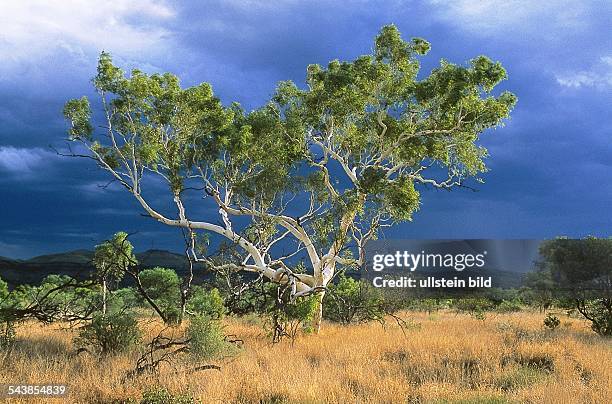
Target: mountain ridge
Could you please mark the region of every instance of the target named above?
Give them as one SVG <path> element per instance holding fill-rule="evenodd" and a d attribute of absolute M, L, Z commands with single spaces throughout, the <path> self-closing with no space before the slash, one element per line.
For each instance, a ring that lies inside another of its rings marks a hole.
<path fill-rule="evenodd" d="M 11 287 L 21 284 L 37 284 L 50 274 L 58 274 L 67 275 L 81 280 L 89 277 L 94 270 L 93 261 L 93 250 L 79 249 L 71 251 L 42 255 L 23 260 L 0 256 L 0 278 L 7 282 Z M 185 256 L 174 252 L 158 249 L 150 249 L 135 254 L 141 269 L 152 268 L 157 266 L 174 269 L 179 274 L 186 273 L 188 269 L 188 261 Z M 203 269 L 200 264 L 199 269 Z"/>

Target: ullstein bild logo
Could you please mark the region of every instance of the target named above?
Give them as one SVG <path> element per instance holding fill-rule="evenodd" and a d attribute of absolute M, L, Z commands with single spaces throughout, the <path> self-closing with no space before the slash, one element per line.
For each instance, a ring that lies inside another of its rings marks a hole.
<path fill-rule="evenodd" d="M 523 275 L 533 269 L 533 264 L 538 258 L 538 240 L 376 240 L 366 246 L 366 262 L 362 275 L 376 288 L 403 288 L 424 293 L 445 291 L 454 294 L 465 292 L 472 292 L 476 289 L 497 287 L 506 288 L 516 288 Z"/>

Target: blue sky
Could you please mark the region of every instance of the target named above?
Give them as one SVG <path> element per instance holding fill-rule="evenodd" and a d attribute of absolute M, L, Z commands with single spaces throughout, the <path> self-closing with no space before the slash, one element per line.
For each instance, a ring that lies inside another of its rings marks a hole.
<path fill-rule="evenodd" d="M 510 76 L 501 86 L 517 94 L 520 100 L 507 126 L 484 134 L 482 144 L 490 150 L 490 171 L 476 193 L 465 190 L 447 192 L 430 190 L 423 193 L 423 204 L 414 221 L 387 232 L 388 237 L 419 238 L 543 238 L 555 236 L 609 235 L 612 224 L 612 36 L 609 25 L 612 18 L 612 2 L 604 1 L 453 0 L 405 1 L 203 1 L 121 0 L 110 2 L 77 0 L 61 2 L 25 0 L 0 3 L 0 255 L 22 258 L 50 252 L 91 247 L 118 230 L 138 231 L 134 238 L 137 249 L 158 248 L 181 250 L 181 235 L 143 217 L 128 193 L 112 188 L 100 188 L 106 177 L 88 162 L 56 156 L 50 146 L 62 147 L 66 126 L 60 112 L 66 99 L 91 94 L 90 82 L 100 50 L 108 50 L 123 69 L 138 67 L 148 72 L 170 71 L 180 76 L 185 86 L 209 81 L 224 102 L 238 101 L 251 110 L 269 98 L 279 80 L 291 79 L 302 84 L 308 63 L 326 64 L 331 59 L 351 59 L 371 51 L 374 36 L 383 24 L 396 23 L 405 38 L 420 36 L 432 42 L 432 51 L 423 59 L 423 75 L 436 66 L 441 58 L 460 64 L 482 53 L 502 62 Z"/>

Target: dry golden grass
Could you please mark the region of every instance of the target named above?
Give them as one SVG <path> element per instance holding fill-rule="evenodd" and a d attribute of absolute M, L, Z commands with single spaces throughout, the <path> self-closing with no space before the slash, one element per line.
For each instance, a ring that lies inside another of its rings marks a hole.
<path fill-rule="evenodd" d="M 137 352 L 103 359 L 88 355 L 75 355 L 70 332 L 57 326 L 23 325 L 18 331 L 19 344 L 0 369 L 0 383 L 66 383 L 70 389 L 69 402 L 122 402 L 130 398 L 140 400 L 141 392 L 152 386 L 162 386 L 175 393 L 188 392 L 204 402 L 233 403 L 274 403 L 289 402 L 312 403 L 396 403 L 612 403 L 612 341 L 594 335 L 583 320 L 563 318 L 561 327 L 554 332 L 544 331 L 542 324 L 543 315 L 536 313 L 490 315 L 484 320 L 447 312 L 430 315 L 419 313 L 404 313 L 412 325 L 405 333 L 390 323 L 384 328 L 377 324 L 341 326 L 326 323 L 320 335 L 308 335 L 298 338 L 293 345 L 289 341 L 271 346 L 261 328 L 244 320 L 231 318 L 226 320 L 227 330 L 245 341 L 243 350 L 233 358 L 221 361 L 222 370 L 188 374 L 182 371 L 195 364 L 184 363 L 164 367 L 160 375 L 123 381 L 123 375 L 133 367 Z"/>

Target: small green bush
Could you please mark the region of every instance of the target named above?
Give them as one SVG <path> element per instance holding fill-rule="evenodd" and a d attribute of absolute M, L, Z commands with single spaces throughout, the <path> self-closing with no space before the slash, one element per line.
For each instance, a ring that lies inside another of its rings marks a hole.
<path fill-rule="evenodd" d="M 214 319 L 221 319 L 225 313 L 226 309 L 225 308 L 223 299 L 218 289 L 214 288 L 207 292 L 202 286 L 194 286 L 192 290 L 192 294 L 187 306 L 188 310 L 193 313 L 198 315 L 207 316 Z"/>
<path fill-rule="evenodd" d="M 323 311 L 324 317 L 330 320 L 346 324 L 360 322 L 364 322 L 383 319 L 386 312 L 385 302 L 381 292 L 369 284 L 341 274 L 336 283 L 328 287 L 328 292 L 325 296 Z"/>
<path fill-rule="evenodd" d="M 0 350 L 10 349 L 13 345 L 15 341 L 16 337 L 16 333 L 14 323 L 10 321 L 6 321 L 0 324 Z"/>
<path fill-rule="evenodd" d="M 440 310 L 448 307 L 449 303 L 448 299 L 426 298 L 421 299 L 416 299 L 412 300 L 408 306 L 409 309 L 417 311 L 424 311 L 431 314 Z"/>
<path fill-rule="evenodd" d="M 219 322 L 207 316 L 201 316 L 197 315 L 190 318 L 190 324 L 187 329 L 187 335 L 190 340 L 189 345 L 189 352 L 196 358 L 205 360 L 214 358 L 230 349 L 230 344 L 226 342 L 223 331 Z"/>
<path fill-rule="evenodd" d="M 166 389 L 162 387 L 157 387 L 146 390 L 142 395 L 142 400 L 139 402 L 142 404 L 195 404 L 200 401 L 195 400 L 191 395 L 187 394 L 172 394 Z"/>
<path fill-rule="evenodd" d="M 1 304 L 4 300 L 9 294 L 8 288 L 8 284 L 0 278 L 0 302 Z"/>
<path fill-rule="evenodd" d="M 546 327 L 551 330 L 555 330 L 560 324 L 560 321 L 558 317 L 554 315 L 549 313 L 545 318 L 543 322 Z"/>
<path fill-rule="evenodd" d="M 507 313 L 518 312 L 522 310 L 522 306 L 519 301 L 513 300 L 504 300 L 494 309 L 498 312 L 503 313 Z"/>
<path fill-rule="evenodd" d="M 492 309 L 494 306 L 492 302 L 489 299 L 481 297 L 475 297 L 473 298 L 464 298 L 453 301 L 453 306 L 457 311 L 471 313 L 469 314 L 485 312 Z"/>
<path fill-rule="evenodd" d="M 524 366 L 507 372 L 498 377 L 495 384 L 499 388 L 504 391 L 512 391 L 528 387 L 542 380 L 547 376 L 545 372 L 528 366 Z"/>
<path fill-rule="evenodd" d="M 265 320 L 264 327 L 268 329 L 270 335 L 273 343 L 279 342 L 287 336 L 293 343 L 300 333 L 309 333 L 313 331 L 312 324 L 317 306 L 317 296 L 313 295 L 299 298 L 294 302 L 291 302 L 287 293 L 268 307 L 265 313 Z"/>
<path fill-rule="evenodd" d="M 610 299 L 605 299 L 595 299 L 583 302 L 577 307 L 578 311 L 591 322 L 591 328 L 598 334 L 604 336 L 612 336 L 612 307 L 610 304 Z"/>
<path fill-rule="evenodd" d="M 285 309 L 285 313 L 288 321 L 296 321 L 300 323 L 302 330 L 307 333 L 312 332 L 312 323 L 317 305 L 317 301 L 315 296 L 308 296 L 310 297 L 299 298 L 295 303 L 286 305 Z"/>
<path fill-rule="evenodd" d="M 141 335 L 137 320 L 133 314 L 129 313 L 116 313 L 107 315 L 96 314 L 90 323 L 81 328 L 78 335 L 75 340 L 76 344 L 84 347 L 89 346 L 93 347 L 102 354 L 111 354 L 126 351 L 135 344 L 140 341 Z"/>

